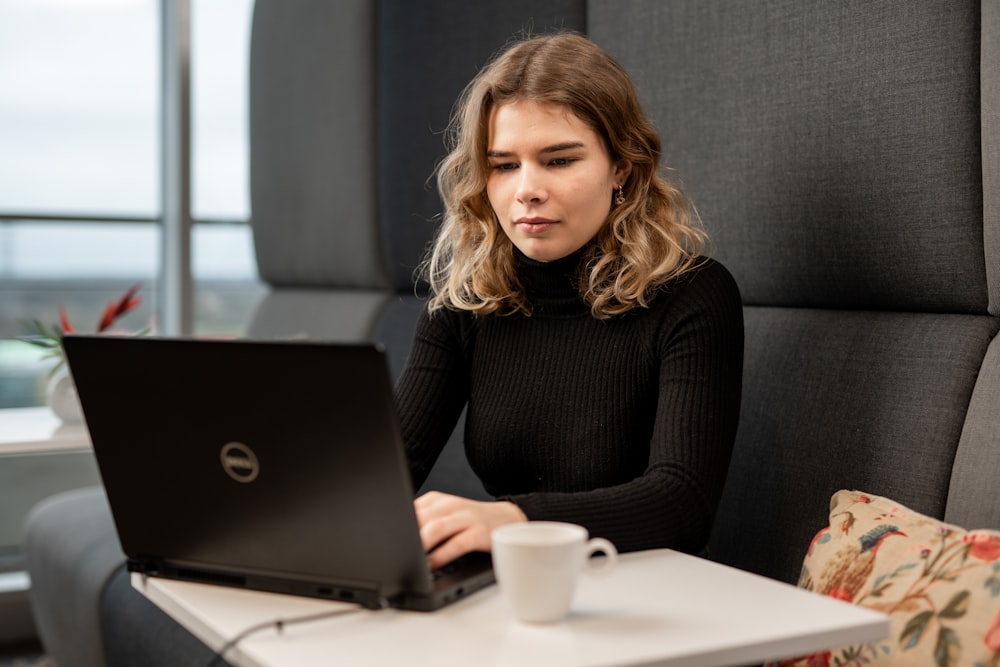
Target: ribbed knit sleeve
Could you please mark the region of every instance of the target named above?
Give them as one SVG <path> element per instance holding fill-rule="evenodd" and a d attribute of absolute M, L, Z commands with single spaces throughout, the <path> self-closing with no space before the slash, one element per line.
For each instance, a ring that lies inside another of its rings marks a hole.
<path fill-rule="evenodd" d="M 425 309 L 418 321 L 408 362 L 396 388 L 396 402 L 414 489 L 420 488 L 455 427 L 469 394 L 465 347 L 456 321 L 460 315 L 449 311 L 438 311 L 431 316 Z"/>

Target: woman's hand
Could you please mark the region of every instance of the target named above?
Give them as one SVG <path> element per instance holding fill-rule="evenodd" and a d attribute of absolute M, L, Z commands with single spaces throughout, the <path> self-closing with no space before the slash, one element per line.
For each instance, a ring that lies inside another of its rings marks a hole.
<path fill-rule="evenodd" d="M 438 568 L 467 553 L 475 551 L 491 551 L 491 533 L 494 528 L 511 523 L 527 521 L 527 517 L 515 504 L 508 501 L 476 501 L 435 491 L 431 491 L 417 498 L 414 503 L 424 549 L 431 552 L 427 561 L 432 569 Z"/>

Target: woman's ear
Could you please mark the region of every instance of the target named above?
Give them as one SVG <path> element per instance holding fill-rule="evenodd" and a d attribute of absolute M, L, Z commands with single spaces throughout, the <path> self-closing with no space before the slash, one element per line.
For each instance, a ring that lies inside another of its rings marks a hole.
<path fill-rule="evenodd" d="M 632 166 L 631 162 L 624 158 L 620 158 L 615 164 L 614 171 L 615 181 L 618 186 L 623 186 L 627 180 L 631 172 Z"/>

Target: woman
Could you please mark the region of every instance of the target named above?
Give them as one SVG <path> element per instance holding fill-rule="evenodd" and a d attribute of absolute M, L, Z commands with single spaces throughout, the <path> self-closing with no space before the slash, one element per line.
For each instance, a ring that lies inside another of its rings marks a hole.
<path fill-rule="evenodd" d="M 464 91 L 451 125 L 451 152 L 438 168 L 438 185 L 445 207 L 443 222 L 422 271 L 432 292 L 396 395 L 415 486 L 421 485 L 466 405 L 466 453 L 472 467 L 496 502 L 480 502 L 431 491 L 414 501 L 431 567 L 438 567 L 469 551 L 489 551 L 491 529 L 506 523 L 543 519 L 575 522 L 610 540 L 622 551 L 660 547 L 696 551 L 704 547 L 726 474 L 739 412 L 742 366 L 742 309 L 737 285 L 721 264 L 701 256 L 707 237 L 690 217 L 684 195 L 657 174 L 661 140 L 642 111 L 631 79 L 606 53 L 584 37 L 564 33 L 528 39 L 512 46 L 479 73 Z"/>

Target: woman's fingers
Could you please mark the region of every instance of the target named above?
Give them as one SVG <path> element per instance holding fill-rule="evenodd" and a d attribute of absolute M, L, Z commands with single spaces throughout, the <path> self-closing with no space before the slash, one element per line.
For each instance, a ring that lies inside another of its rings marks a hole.
<path fill-rule="evenodd" d="M 473 520 L 467 511 L 455 507 L 452 511 L 430 512 L 424 514 L 422 518 L 418 515 L 421 539 L 425 550 L 429 552 L 450 538 L 468 529 Z"/>
<path fill-rule="evenodd" d="M 476 551 L 490 551 L 489 542 L 484 547 L 481 541 L 475 534 L 475 529 L 467 529 L 455 534 L 428 554 L 428 564 L 431 569 L 437 569 L 466 554 Z"/>
<path fill-rule="evenodd" d="M 428 492 L 414 501 L 423 546 L 430 554 L 428 560 L 432 568 L 440 567 L 465 554 L 474 551 L 490 551 L 491 530 L 501 525 L 519 521 L 526 521 L 526 517 L 516 505 L 508 501 L 490 502 L 477 501 L 438 492 Z"/>

